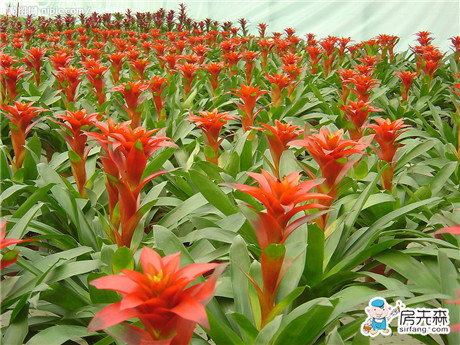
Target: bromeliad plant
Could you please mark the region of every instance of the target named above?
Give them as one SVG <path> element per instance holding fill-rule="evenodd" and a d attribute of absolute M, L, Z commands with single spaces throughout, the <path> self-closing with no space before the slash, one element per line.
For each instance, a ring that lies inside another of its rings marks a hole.
<path fill-rule="evenodd" d="M 68 144 L 70 148 L 68 152 L 72 173 L 75 179 L 78 191 L 83 198 L 87 197 L 85 189 L 85 186 L 87 182 L 86 167 L 86 162 L 91 146 L 86 146 L 87 139 L 87 135 L 85 132 L 89 130 L 92 125 L 97 119 L 99 115 L 98 113 L 89 114 L 84 110 L 74 112 L 67 110 L 65 115 L 55 115 L 55 118 L 60 119 L 67 122 L 68 124 L 56 121 L 63 129 L 61 134 Z"/>
<path fill-rule="evenodd" d="M 123 297 L 121 301 L 107 306 L 96 315 L 88 326 L 88 332 L 106 329 L 107 333 L 130 345 L 141 344 L 189 344 L 196 325 L 199 324 L 206 328 L 210 327 L 204 306 L 209 302 L 214 292 L 217 280 L 225 268 L 226 264 L 204 263 L 193 264 L 179 268 L 180 253 L 169 255 L 162 258 L 152 248 L 144 247 L 140 255 L 140 262 L 143 273 L 126 269 L 121 270 L 122 274 L 102 277 L 90 282 L 98 289 L 106 289 L 119 292 Z M 133 318 L 138 318 L 145 329 L 126 323 L 121 324 L 118 331 L 110 327 Z M 199 276 L 211 270 L 215 270 L 207 281 L 189 286 Z"/>
<path fill-rule="evenodd" d="M 141 119 L 142 111 L 140 107 L 145 98 L 142 94 L 148 89 L 148 85 L 142 81 L 138 81 L 132 82 L 129 81 L 125 84 L 120 84 L 113 88 L 112 88 L 111 92 L 120 92 L 123 96 L 126 104 L 122 104 L 123 109 L 126 111 L 131 122 L 131 127 L 134 129 L 141 125 Z"/>
<path fill-rule="evenodd" d="M 393 122 L 388 119 L 384 119 L 376 118 L 375 120 L 378 124 L 371 124 L 366 127 L 373 129 L 375 135 L 374 139 L 376 140 L 380 148 L 372 147 L 381 161 L 391 163 L 382 173 L 382 185 L 386 190 L 391 191 L 392 187 L 394 168 L 396 164 L 395 156 L 397 149 L 403 146 L 403 145 L 397 141 L 400 135 L 409 130 L 410 129 L 402 130 L 402 129 L 411 126 L 404 124 L 403 119 L 399 119 Z"/>
<path fill-rule="evenodd" d="M 365 315 L 360 306 L 376 296 L 401 299 L 405 305 L 416 308 L 446 307 L 453 326 L 460 322 L 451 302 L 457 298 L 458 230 L 445 234 L 435 230 L 458 225 L 459 180 L 459 37 L 453 37 L 449 52 L 434 47 L 432 34 L 421 31 L 413 51 L 394 48 L 399 37 L 384 34 L 358 43 L 347 37 L 304 35 L 291 28 L 272 33 L 267 25 L 259 25 L 260 37 L 248 35 L 247 21 L 219 23 L 211 19 L 192 20 L 183 5 L 177 11 L 135 12 L 41 18 L 7 15 L 0 18 L 2 110 L 11 119 L 0 122 L 0 215 L 9 222 L 8 238 L 41 241 L 23 246 L 15 264 L 1 271 L 1 342 L 10 345 L 50 344 L 83 338 L 89 345 L 119 342 L 155 344 L 332 344 L 365 343 L 359 327 Z M 425 344 L 451 345 L 460 343 L 453 332 L 443 336 L 416 335 Z M 34 125 L 46 109 L 61 125 L 46 120 Z M 402 121 L 415 129 L 410 139 Z M 222 261 L 231 268 L 219 276 Z M 237 207 L 234 198 L 253 207 Z M 87 155 L 92 140 L 99 142 Z M 301 168 L 312 180 L 301 177 Z"/>
<path fill-rule="evenodd" d="M 107 122 L 95 122 L 94 125 L 103 133 L 87 133 L 87 135 L 95 139 L 106 153 L 101 159 L 107 178 L 106 187 L 109 194 L 109 214 L 111 223 L 106 231 L 111 241 L 120 247 L 125 246 L 130 247 L 132 238 L 138 224 L 148 207 L 140 207 L 140 194 L 143 187 L 151 180 L 165 173 L 167 170 L 160 170 L 143 178 L 148 158 L 162 147 L 177 147 L 168 137 L 153 135 L 160 129 L 146 130 L 142 127 L 132 129 L 130 120 L 116 125 L 111 118 Z"/>
<path fill-rule="evenodd" d="M 308 134 L 304 132 L 304 139 L 299 140 L 295 140 L 289 143 L 290 146 L 298 146 L 305 147 L 311 156 L 319 166 L 321 176 L 326 180 L 317 188 L 320 192 L 328 195 L 332 198 L 324 202 L 326 206 L 330 206 L 333 200 L 339 195 L 340 189 L 340 183 L 347 173 L 365 152 L 363 151 L 369 146 L 372 136 L 363 137 L 358 140 L 352 140 L 342 139 L 344 132 L 342 129 L 332 134 L 327 127 L 322 127 L 318 134 Z M 316 220 L 318 226 L 324 231 L 326 227 L 328 219 L 328 214 L 325 214 Z"/>
<path fill-rule="evenodd" d="M 254 197 L 265 207 L 265 211 L 257 211 L 248 213 L 247 217 L 255 232 L 261 251 L 260 260 L 263 284 L 262 288 L 248 273 L 247 276 L 256 289 L 259 306 L 252 306 L 256 328 L 260 330 L 276 317 L 282 310 L 281 305 L 277 306 L 275 300 L 279 286 L 287 270 L 292 262 L 285 260 L 286 250 L 284 243 L 291 234 L 302 225 L 314 219 L 314 215 L 306 215 L 293 219 L 300 212 L 312 209 L 325 208 L 323 204 L 317 203 L 303 204 L 307 201 L 332 199 L 325 194 L 311 192 L 312 189 L 319 186 L 324 180 L 309 180 L 300 182 L 301 172 L 294 172 L 280 179 L 275 178 L 263 169 L 262 174 L 248 173 L 261 187 L 238 184 L 229 184 L 230 187 L 237 189 Z"/>
<path fill-rule="evenodd" d="M 263 108 L 258 109 L 254 114 L 254 110 L 257 101 L 261 98 L 263 94 L 269 93 L 269 91 L 264 90 L 260 90 L 260 87 L 255 87 L 252 85 L 248 86 L 241 84 L 239 89 L 232 89 L 233 93 L 232 94 L 240 98 L 243 103 L 235 102 L 238 107 L 243 113 L 241 117 L 242 127 L 244 132 L 248 131 L 253 124 L 255 118 L 260 112 Z"/>
<path fill-rule="evenodd" d="M 7 105 L 2 105 L 3 114 L 10 120 L 9 125 L 11 136 L 11 142 L 14 153 L 14 159 L 10 158 L 12 166 L 14 172 L 21 168 L 26 154 L 25 141 L 28 134 L 37 123 L 43 119 L 41 118 L 33 121 L 37 116 L 46 110 L 40 107 L 33 107 L 34 102 L 28 103 L 15 102 L 13 106 Z"/>
<path fill-rule="evenodd" d="M 284 151 L 288 150 L 288 143 L 292 141 L 298 137 L 301 132 L 299 129 L 300 126 L 296 126 L 292 125 L 292 122 L 286 123 L 282 123 L 275 119 L 275 126 L 273 126 L 263 123 L 260 125 L 264 128 L 256 128 L 264 133 L 268 143 L 271 156 L 273 161 L 273 165 L 271 165 L 273 173 L 277 178 L 280 178 L 280 163 L 281 157 Z"/>
<path fill-rule="evenodd" d="M 203 134 L 204 148 L 203 150 L 207 161 L 218 165 L 219 152 L 219 148 L 224 138 L 219 139 L 220 133 L 223 127 L 228 121 L 237 118 L 233 115 L 229 115 L 228 112 L 219 113 L 217 108 L 211 112 L 207 111 L 200 111 L 198 116 L 194 116 L 190 111 L 190 116 L 186 119 L 193 122 L 201 129 Z"/>

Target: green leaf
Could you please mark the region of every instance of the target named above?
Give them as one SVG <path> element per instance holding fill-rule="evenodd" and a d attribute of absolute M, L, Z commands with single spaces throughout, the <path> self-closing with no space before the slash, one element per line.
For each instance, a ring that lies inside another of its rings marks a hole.
<path fill-rule="evenodd" d="M 165 162 L 174 154 L 175 150 L 175 148 L 168 147 L 164 148 L 163 148 L 160 152 L 155 155 L 147 165 L 143 173 L 142 178 L 144 178 L 162 169 Z"/>
<path fill-rule="evenodd" d="M 17 314 L 11 316 L 11 319 L 9 324 L 4 335 L 2 343 L 10 345 L 22 345 L 24 340 L 28 333 L 29 305 L 28 303 L 25 303 Z"/>
<path fill-rule="evenodd" d="M 249 271 L 250 263 L 249 254 L 247 246 L 242 237 L 238 235 L 234 239 L 230 249 L 230 270 L 232 285 L 235 310 L 244 315 L 249 319 L 253 321 L 248 294 L 248 281 L 244 273 Z"/>
<path fill-rule="evenodd" d="M 360 160 L 355 166 L 354 170 L 355 172 L 356 179 L 361 180 L 368 175 L 368 166 L 366 161 L 364 160 Z"/>
<path fill-rule="evenodd" d="M 268 322 L 272 321 L 275 317 L 282 313 L 282 311 L 292 303 L 297 297 L 301 295 L 305 288 L 306 287 L 298 287 L 295 289 L 285 297 L 282 301 L 278 302 L 275 306 L 269 313 L 264 321 L 265 322 L 269 321 Z"/>
<path fill-rule="evenodd" d="M 416 259 L 404 253 L 394 250 L 390 250 L 383 253 L 377 254 L 374 258 L 379 261 L 390 267 L 413 283 L 417 284 L 417 285 L 438 291 L 440 290 L 440 281 L 433 276 L 428 268 Z"/>
<path fill-rule="evenodd" d="M 41 331 L 31 338 L 25 345 L 60 345 L 68 341 L 93 335 L 98 334 L 95 332 L 91 333 L 87 333 L 87 329 L 83 326 L 65 325 L 55 325 L 47 328 Z"/>
<path fill-rule="evenodd" d="M 308 227 L 308 235 L 306 257 L 305 264 L 305 268 L 304 272 L 306 279 L 308 285 L 313 286 L 321 282 L 323 274 L 324 245 L 324 232 L 315 224 L 310 224 Z"/>
<path fill-rule="evenodd" d="M 370 245 L 380 232 L 388 226 L 390 222 L 391 222 L 414 210 L 431 203 L 432 202 L 440 200 L 441 198 L 435 197 L 410 204 L 395 210 L 380 218 L 374 223 L 372 224 L 366 232 L 355 241 L 350 244 L 349 248 L 345 248 L 347 253 L 352 253 L 363 249 Z"/>
<path fill-rule="evenodd" d="M 281 325 L 280 329 L 277 333 L 274 343 L 275 345 L 294 344 L 312 344 L 317 337 L 323 332 L 334 307 L 329 300 L 323 298 L 316 301 L 316 303 L 298 316 L 294 317 L 289 315 L 299 315 L 295 310 L 303 306 L 298 307 L 285 318 L 286 322 Z"/>
<path fill-rule="evenodd" d="M 412 161 L 417 157 L 427 152 L 435 145 L 437 141 L 432 139 L 418 144 L 412 149 L 407 152 L 406 152 L 400 157 L 395 166 L 394 170 L 395 172 L 402 168 L 403 167 L 408 163 Z"/>
<path fill-rule="evenodd" d="M 271 260 L 277 261 L 283 258 L 286 252 L 286 247 L 282 244 L 270 243 L 272 244 L 270 244 L 264 248 L 263 252 L 267 255 L 267 257 Z"/>
<path fill-rule="evenodd" d="M 326 341 L 326 345 L 345 345 L 344 341 L 343 340 L 338 331 L 337 327 L 335 327 L 332 332 L 330 332 L 327 336 Z"/>
<path fill-rule="evenodd" d="M 214 183 L 210 179 L 204 175 L 194 170 L 190 170 L 189 174 L 193 183 L 195 186 L 207 200 L 219 210 L 227 216 L 238 212 L 238 209 L 226 194 Z"/>
<path fill-rule="evenodd" d="M 118 274 L 123 269 L 133 270 L 134 268 L 134 259 L 132 253 L 130 249 L 126 247 L 122 247 L 117 249 L 113 255 L 112 260 L 112 266 L 111 264 L 113 274 Z"/>
<path fill-rule="evenodd" d="M 430 182 L 430 187 L 432 195 L 436 195 L 443 187 L 445 187 L 448 182 L 449 179 L 458 167 L 458 162 L 448 162 L 447 164 L 443 166 Z"/>
<path fill-rule="evenodd" d="M 158 224 L 167 227 L 177 227 L 181 223 L 185 221 L 185 218 L 190 216 L 194 211 L 203 206 L 207 204 L 208 202 L 205 197 L 201 194 L 195 194 L 195 195 L 186 200 L 177 206 L 160 220 Z"/>
<path fill-rule="evenodd" d="M 272 344 L 272 340 L 279 328 L 283 317 L 280 315 L 276 317 L 261 330 L 258 335 L 254 342 L 254 345 L 263 345 Z"/>
<path fill-rule="evenodd" d="M 232 319 L 237 323 L 240 328 L 242 332 L 244 342 L 247 344 L 253 344 L 258 334 L 258 331 L 251 322 L 245 315 L 236 312 L 231 314 Z"/>
<path fill-rule="evenodd" d="M 48 184 L 34 191 L 27 199 L 24 203 L 22 203 L 20 207 L 13 213 L 12 218 L 19 218 L 17 219 L 24 217 L 25 214 L 38 203 L 38 201 L 42 200 L 44 197 L 46 195 L 53 185 L 52 184 Z"/>
<path fill-rule="evenodd" d="M 28 210 L 23 214 L 22 210 L 18 209 L 13 215 L 12 219 L 19 218 L 19 219 L 13 227 L 8 233 L 8 238 L 22 239 L 26 232 L 28 226 L 30 222 L 36 214 L 40 208 L 42 204 L 37 204 L 33 206 L 30 206 Z M 27 200 L 23 205 L 28 204 Z M 17 217 L 18 213 L 20 217 Z"/>
<path fill-rule="evenodd" d="M 362 193 L 361 193 L 353 206 L 352 211 L 347 215 L 345 219 L 343 228 L 339 227 L 339 224 L 335 225 L 342 230 L 340 234 L 338 232 L 333 234 L 335 235 L 331 240 L 337 241 L 337 237 L 340 235 L 337 245 L 332 246 L 328 246 L 329 243 L 326 243 L 325 248 L 325 257 L 331 257 L 328 264 L 330 268 L 331 267 L 342 260 L 343 256 L 343 252 L 349 239 L 349 236 L 358 217 L 365 204 L 369 198 L 379 179 L 385 169 L 387 168 L 388 164 L 385 164 L 382 168 L 379 173 L 375 175 L 373 179 Z"/>
<path fill-rule="evenodd" d="M 0 301 L 3 301 L 13 289 L 16 283 L 20 278 L 19 276 L 14 276 L 12 277 L 6 277 L 0 281 L 0 297 L 1 295 Z"/>
<path fill-rule="evenodd" d="M 214 315 L 208 311 L 207 312 L 210 328 L 207 332 L 211 338 L 216 344 L 235 345 L 246 345 L 237 334 L 229 327 L 225 324 L 218 322 Z"/>
<path fill-rule="evenodd" d="M 451 296 L 451 300 L 459 299 L 456 297 L 456 293 L 459 289 L 458 277 L 458 273 L 457 269 L 453 263 L 446 254 L 443 249 L 439 249 L 438 264 L 440 271 L 441 292 L 447 295 Z M 457 305 L 450 303 L 444 303 L 443 307 L 449 309 L 449 317 L 451 325 L 456 324 L 460 322 L 460 311 Z M 447 336 L 449 343 L 454 344 L 458 343 L 460 339 L 460 334 L 451 331 Z"/>
<path fill-rule="evenodd" d="M 181 253 L 181 265 L 185 266 L 194 263 L 194 261 L 190 254 L 177 237 L 173 232 L 168 229 L 164 227 L 156 224 L 153 228 L 153 232 L 156 244 L 158 248 L 161 248 L 165 255 L 173 254 L 179 252 Z"/>

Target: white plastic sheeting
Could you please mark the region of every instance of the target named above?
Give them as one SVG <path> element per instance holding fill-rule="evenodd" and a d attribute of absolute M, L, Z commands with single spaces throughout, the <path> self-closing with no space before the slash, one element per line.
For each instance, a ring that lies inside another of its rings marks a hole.
<path fill-rule="evenodd" d="M 450 37 L 460 35 L 460 0 L 415 1 L 371 0 L 366 1 L 358 0 L 306 0 L 302 1 L 264 0 L 253 1 L 249 0 L 206 1 L 200 0 L 182 1 L 122 0 L 93 1 L 87 0 L 73 2 L 62 0 L 21 0 L 19 5 L 21 15 L 31 14 L 48 15 L 71 13 L 82 13 L 89 14 L 95 11 L 124 12 L 128 7 L 133 11 L 155 11 L 162 7 L 168 10 L 172 9 L 177 10 L 181 2 L 186 4 L 189 16 L 195 19 L 211 18 L 216 20 L 237 22 L 239 18 L 246 18 L 249 22 L 249 30 L 255 33 L 257 24 L 262 22 L 269 25 L 268 32 L 282 31 L 287 27 L 295 27 L 299 36 L 312 32 L 321 38 L 330 35 L 350 37 L 355 41 L 370 39 L 381 33 L 396 35 L 402 38 L 396 50 L 405 50 L 410 45 L 415 45 L 415 33 L 424 30 L 432 32 L 435 38 L 434 44 L 445 51 L 451 51 Z M 10 2 L 10 13 L 16 13 L 17 2 L 1 1 L 0 10 L 4 14 Z"/>

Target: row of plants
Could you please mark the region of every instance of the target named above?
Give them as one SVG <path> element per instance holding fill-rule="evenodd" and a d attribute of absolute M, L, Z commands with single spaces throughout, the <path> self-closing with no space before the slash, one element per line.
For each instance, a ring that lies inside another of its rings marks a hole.
<path fill-rule="evenodd" d="M 258 36 L 250 35 L 244 18 L 236 24 L 192 20 L 182 4 L 178 10 L 137 13 L 23 18 L 16 16 L 1 16 L 1 150 L 0 155 L 2 279 L 1 286 L 2 341 L 6 344 L 60 344 L 76 340 L 90 344 L 290 344 L 367 344 L 370 339 L 359 332 L 366 317 L 362 305 L 378 295 L 391 301 L 399 299 L 408 307 L 448 308 L 452 333 L 445 335 L 412 335 L 425 344 L 458 344 L 458 280 L 460 205 L 460 37 L 451 38 L 453 50 L 445 53 L 434 46 L 430 32 L 418 32 L 415 44 L 407 50 L 397 47 L 398 37 L 384 34 L 363 43 L 332 36 L 319 39 L 312 33 L 300 38 L 292 27 L 281 33 L 268 33 L 267 24 L 258 24 Z"/>

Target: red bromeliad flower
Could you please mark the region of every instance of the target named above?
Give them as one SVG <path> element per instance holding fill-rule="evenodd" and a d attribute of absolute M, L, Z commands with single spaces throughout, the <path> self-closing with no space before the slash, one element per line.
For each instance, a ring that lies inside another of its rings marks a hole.
<path fill-rule="evenodd" d="M 68 130 L 68 132 L 64 131 L 60 132 L 69 145 L 71 149 L 69 152 L 69 158 L 71 165 L 71 169 L 79 192 L 82 197 L 86 198 L 86 193 L 84 187 L 87 181 L 86 176 L 86 160 L 91 148 L 90 146 L 86 146 L 87 136 L 83 131 L 87 131 L 96 120 L 99 114 L 98 113 L 88 114 L 86 110 L 82 110 L 75 112 L 67 110 L 65 115 L 55 115 L 55 117 L 69 123 L 69 125 L 56 121 L 59 125 Z"/>
<path fill-rule="evenodd" d="M 311 74 L 316 74 L 318 71 L 318 64 L 322 56 L 322 49 L 319 47 L 315 45 L 310 45 L 305 48 L 305 49 L 309 57 L 311 68 Z"/>
<path fill-rule="evenodd" d="M 292 53 L 289 53 L 281 57 L 280 58 L 284 65 L 297 65 L 302 59 L 302 57 L 296 54 Z"/>
<path fill-rule="evenodd" d="M 260 38 L 264 38 L 265 37 L 265 33 L 268 26 L 267 24 L 263 23 L 259 23 L 257 27 L 258 27 L 258 30 Z"/>
<path fill-rule="evenodd" d="M 249 86 L 252 80 L 252 75 L 254 68 L 254 63 L 255 59 L 259 57 L 260 55 L 261 54 L 254 51 L 247 50 L 243 53 L 243 57 L 246 63 L 245 75 L 246 77 L 246 82 Z"/>
<path fill-rule="evenodd" d="M 273 40 L 267 39 L 263 39 L 259 41 L 258 44 L 260 48 L 262 59 L 261 63 L 262 67 L 264 70 L 268 61 L 268 55 L 271 49 L 274 47 L 275 43 Z"/>
<path fill-rule="evenodd" d="M 237 52 L 233 51 L 223 55 L 223 59 L 227 64 L 229 72 L 230 70 L 230 75 L 231 77 L 237 74 L 238 73 L 237 64 L 243 57 L 242 53 Z"/>
<path fill-rule="evenodd" d="M 355 77 L 356 73 L 353 69 L 346 69 L 342 70 L 338 70 L 336 71 L 340 76 L 341 81 L 342 85 L 342 93 L 341 98 L 343 103 L 345 104 L 347 100 L 350 90 L 348 86 L 352 83 L 351 79 Z"/>
<path fill-rule="evenodd" d="M 301 81 L 297 81 L 297 80 L 299 76 L 306 68 L 302 68 L 296 64 L 286 64 L 281 67 L 284 72 L 286 72 L 289 77 L 291 83 L 287 86 L 288 90 L 288 96 L 291 100 L 292 102 L 292 95 L 296 87 L 300 82 Z"/>
<path fill-rule="evenodd" d="M 96 95 L 98 100 L 98 104 L 101 105 L 106 101 L 106 96 L 104 90 L 104 84 L 103 75 L 109 68 L 97 62 L 91 65 L 88 63 L 84 64 L 87 70 L 86 72 L 86 76 L 92 86 L 93 86 L 94 90 L 93 90 Z"/>
<path fill-rule="evenodd" d="M 162 120 L 166 120 L 166 113 L 163 109 L 166 100 L 162 97 L 162 93 L 168 84 L 169 80 L 170 79 L 157 76 L 153 76 L 150 82 L 149 87 L 152 93 L 153 98 L 159 121 Z"/>
<path fill-rule="evenodd" d="M 227 184 L 231 187 L 253 196 L 265 206 L 266 211 L 258 211 L 254 214 L 250 214 L 248 218 L 254 229 L 262 252 L 260 260 L 263 280 L 263 288 L 260 288 L 253 278 L 247 275 L 250 280 L 254 285 L 256 289 L 261 310 L 261 316 L 260 325 L 256 320 L 256 328 L 261 329 L 277 315 L 282 311 L 274 311 L 276 293 L 289 264 L 284 258 L 285 251 L 284 244 L 288 237 L 299 227 L 312 219 L 311 215 L 303 216 L 294 221 L 290 222 L 295 215 L 306 210 L 325 207 L 320 204 L 303 204 L 307 201 L 321 199 L 329 200 L 329 196 L 319 193 L 310 193 L 312 189 L 319 186 L 322 180 L 308 180 L 299 183 L 301 177 L 300 172 L 294 172 L 284 177 L 280 181 L 262 169 L 262 174 L 247 173 L 259 183 L 260 187 L 251 186 L 240 184 Z"/>
<path fill-rule="evenodd" d="M 145 69 L 151 65 L 150 61 L 147 59 L 134 59 L 136 60 L 129 61 L 130 66 L 132 67 L 136 74 L 137 79 L 141 80 L 145 79 L 144 78 Z"/>
<path fill-rule="evenodd" d="M 376 118 L 375 120 L 378 124 L 372 124 L 365 127 L 373 129 L 375 133 L 375 139 L 381 148 L 372 147 L 382 161 L 390 163 L 390 167 L 383 172 L 382 177 L 383 185 L 385 189 L 391 191 L 392 188 L 393 172 L 396 162 L 394 159 L 397 149 L 403 145 L 399 143 L 398 144 L 397 139 L 400 135 L 409 130 L 400 130 L 410 126 L 404 124 L 402 118 L 392 122 L 388 119 L 384 119 Z"/>
<path fill-rule="evenodd" d="M 198 62 L 199 64 L 203 64 L 206 58 L 206 53 L 211 49 L 207 47 L 208 46 L 201 44 L 195 45 L 192 49 L 199 58 Z"/>
<path fill-rule="evenodd" d="M 339 44 L 338 51 L 338 55 L 340 59 L 340 62 L 343 62 L 343 57 L 344 59 L 346 48 L 347 50 L 347 46 L 351 41 L 351 37 L 341 37 L 338 42 Z"/>
<path fill-rule="evenodd" d="M 354 77 L 348 80 L 355 86 L 350 90 L 357 96 L 358 100 L 359 100 L 366 102 L 368 101 L 370 96 L 370 92 L 374 87 L 378 85 L 378 80 L 376 79 L 372 79 L 371 76 L 359 74 Z"/>
<path fill-rule="evenodd" d="M 397 44 L 399 40 L 399 36 L 381 34 L 381 35 L 377 36 L 378 41 L 382 52 L 381 56 L 383 60 L 387 55 L 388 53 L 390 62 L 392 62 L 394 58 L 394 48 L 396 44 Z"/>
<path fill-rule="evenodd" d="M 5 90 L 7 91 L 8 98 L 12 103 L 19 93 L 17 86 L 19 80 L 29 73 L 22 67 L 16 67 L 12 66 L 7 68 L 3 68 L 0 70 L 2 90 L 2 102 L 7 103 L 6 95 Z"/>
<path fill-rule="evenodd" d="M 226 65 L 222 62 L 220 62 L 214 63 L 216 62 L 212 62 L 206 65 L 203 65 L 203 68 L 210 73 L 210 77 L 209 80 L 214 93 L 218 86 L 218 78 L 220 73 L 224 67 Z"/>
<path fill-rule="evenodd" d="M 75 102 L 76 93 L 78 85 L 81 83 L 81 78 L 84 73 L 84 68 L 76 68 L 72 66 L 67 67 L 61 67 L 55 75 L 58 81 L 60 90 L 66 95 L 66 104 Z"/>
<path fill-rule="evenodd" d="M 67 52 L 66 50 L 58 52 L 55 54 L 50 56 L 50 60 L 52 64 L 54 69 L 58 72 L 60 68 L 64 68 L 69 66 L 72 60 L 72 55 Z"/>
<path fill-rule="evenodd" d="M 254 110 L 257 100 L 261 98 L 263 94 L 270 92 L 265 90 L 260 90 L 260 87 L 255 87 L 252 85 L 247 86 L 240 83 L 240 89 L 233 89 L 230 91 L 234 91 L 232 94 L 237 96 L 243 100 L 243 104 L 236 102 L 236 104 L 244 113 L 241 119 L 242 123 L 243 131 L 245 132 L 250 129 L 253 124 L 255 118 L 261 110 L 263 108 L 259 109 L 254 115 Z"/>
<path fill-rule="evenodd" d="M 365 124 L 370 113 L 373 112 L 383 111 L 375 107 L 371 106 L 371 102 L 365 102 L 361 100 L 356 101 L 358 102 L 349 101 L 349 105 L 345 105 L 339 108 L 345 112 L 345 118 L 349 121 L 348 128 L 350 135 L 351 139 L 355 140 L 359 140 L 362 136 Z"/>
<path fill-rule="evenodd" d="M 121 84 L 113 88 L 112 88 L 111 92 L 120 92 L 122 93 L 126 103 L 126 105 L 122 105 L 131 120 L 131 127 L 134 128 L 139 127 L 141 123 L 141 117 L 142 111 L 138 110 L 144 99 L 145 98 L 140 95 L 150 87 L 143 82 L 139 81 L 133 82 L 127 81 L 127 84 Z"/>
<path fill-rule="evenodd" d="M 430 38 L 431 32 L 425 31 L 421 31 L 415 34 L 418 36 L 417 42 L 418 41 L 420 45 L 425 46 L 430 44 L 433 39 L 431 36 Z"/>
<path fill-rule="evenodd" d="M 1 109 L 4 111 L 4 115 L 11 121 L 9 125 L 11 134 L 11 140 L 15 157 L 14 161 L 12 161 L 13 171 L 17 171 L 22 165 L 26 154 L 25 141 L 26 136 L 30 131 L 41 119 L 32 122 L 32 120 L 46 110 L 40 107 L 33 107 L 34 102 L 28 103 L 15 102 L 14 106 L 6 105 L 1 105 Z"/>
<path fill-rule="evenodd" d="M 327 127 L 323 126 L 318 134 L 306 135 L 304 139 L 292 141 L 289 145 L 305 147 L 313 158 L 318 164 L 320 168 L 322 177 L 325 178 L 325 182 L 319 187 L 320 191 L 333 197 L 336 197 L 338 192 L 337 187 L 342 179 L 357 160 L 349 157 L 355 154 L 360 156 L 364 154 L 364 150 L 369 146 L 370 142 L 366 142 L 371 136 L 363 137 L 359 141 L 342 139 L 344 131 L 341 129 L 331 135 Z"/>
<path fill-rule="evenodd" d="M 266 74 L 265 76 L 270 83 L 272 88 L 271 91 L 272 102 L 274 107 L 278 107 L 281 105 L 282 101 L 281 94 L 282 92 L 291 82 L 290 78 L 287 75 L 283 74 L 276 74 L 270 75 Z"/>
<path fill-rule="evenodd" d="M 120 52 L 116 52 L 118 53 L 107 54 L 107 59 L 111 64 L 111 68 L 110 68 L 112 75 L 114 84 L 116 84 L 119 80 L 119 78 L 120 72 L 124 63 L 124 58 L 126 57 L 125 53 Z"/>
<path fill-rule="evenodd" d="M 319 43 L 322 47 L 324 51 L 323 52 L 324 58 L 323 60 L 324 76 L 326 79 L 330 72 L 331 72 L 334 61 L 337 54 L 336 43 L 338 42 L 338 38 L 333 36 L 328 36 L 328 37 L 320 41 L 320 43 Z"/>
<path fill-rule="evenodd" d="M 2 52 L 0 55 L 0 66 L 5 69 L 6 69 L 12 66 L 18 62 L 16 58 L 16 57 L 10 55 Z"/>
<path fill-rule="evenodd" d="M 178 64 L 176 67 L 181 73 L 183 77 L 183 84 L 185 95 L 184 93 L 184 98 L 186 98 L 190 92 L 191 91 L 192 83 L 196 76 L 196 71 L 200 69 L 200 67 L 195 64 L 191 64 L 186 62 L 183 64 Z"/>
<path fill-rule="evenodd" d="M 367 66 L 372 67 L 373 70 L 375 66 L 381 59 L 376 56 L 372 56 L 366 55 L 366 56 L 362 58 L 358 58 L 358 61 Z"/>
<path fill-rule="evenodd" d="M 22 60 L 34 74 L 36 85 L 37 86 L 39 86 L 40 82 L 40 77 L 43 59 L 47 50 L 48 49 L 42 48 L 32 48 L 27 50 L 27 51 L 29 55 L 28 55 L 22 59 Z"/>
<path fill-rule="evenodd" d="M 265 128 L 255 128 L 264 132 L 268 142 L 270 151 L 273 161 L 274 165 L 272 168 L 274 175 L 279 178 L 280 160 L 283 152 L 288 149 L 288 143 L 296 139 L 300 134 L 299 126 L 293 126 L 292 122 L 286 123 L 282 123 L 275 119 L 275 127 L 264 123 L 260 124 Z"/>
<path fill-rule="evenodd" d="M 402 101 L 407 101 L 408 95 L 409 90 L 412 84 L 413 80 L 417 75 L 417 73 L 415 72 L 404 71 L 400 72 L 395 72 L 402 81 L 402 85 L 401 90 Z"/>
<path fill-rule="evenodd" d="M 38 241 L 35 239 L 15 239 L 5 238 L 6 234 L 6 221 L 0 219 L 0 250 L 13 245 L 26 242 L 31 242 Z M 18 260 L 19 250 L 11 250 L 4 253 L 2 257 L 0 263 L 0 271 L 7 267 L 13 264 Z"/>
<path fill-rule="evenodd" d="M 229 112 L 218 113 L 216 107 L 212 112 L 206 111 L 200 111 L 198 116 L 194 116 L 190 111 L 190 116 L 186 120 L 195 122 L 196 126 L 202 130 L 205 147 L 204 151 L 206 160 L 215 164 L 218 165 L 218 150 L 221 143 L 224 139 L 219 139 L 220 132 L 222 128 L 228 121 L 237 118 L 233 115 L 229 115 Z M 211 150 L 205 148 L 207 145 Z"/>
<path fill-rule="evenodd" d="M 173 75 L 176 67 L 176 63 L 181 57 L 177 53 L 173 52 L 172 53 L 162 56 L 160 56 L 158 57 L 159 61 L 163 61 L 167 63 L 166 68 L 169 74 L 172 75 Z"/>
<path fill-rule="evenodd" d="M 109 193 L 109 212 L 113 228 L 108 231 L 109 238 L 120 246 L 130 246 L 132 237 L 137 225 L 144 213 L 140 208 L 140 193 L 145 184 L 154 178 L 166 172 L 162 170 L 141 179 L 149 157 L 161 147 L 177 147 L 168 137 L 152 135 L 159 130 L 157 129 L 147 131 L 142 127 L 133 127 L 129 121 L 115 125 L 113 120 L 109 119 L 107 123 L 97 122 L 93 124 L 101 130 L 103 134 L 95 133 L 86 133 L 100 144 L 106 155 L 101 158 L 105 171 L 108 176 L 106 186 Z M 118 202 L 119 217 L 113 212 Z M 121 234 L 117 229 L 121 226 Z"/>
<path fill-rule="evenodd" d="M 163 258 L 151 248 L 145 247 L 141 250 L 140 261 L 143 273 L 127 269 L 121 270 L 121 275 L 106 276 L 94 280 L 89 283 L 99 289 L 105 289 L 119 292 L 123 297 L 121 301 L 110 305 L 101 310 L 94 318 L 88 326 L 88 332 L 94 332 L 120 323 L 132 318 L 139 318 L 145 329 L 129 324 L 124 324 L 124 331 L 118 339 L 131 345 L 138 344 L 161 344 L 182 345 L 189 344 L 197 323 L 209 329 L 205 306 L 210 300 L 214 291 L 217 280 L 225 268 L 226 264 L 204 263 L 198 263 L 179 268 L 180 253 L 169 255 Z M 200 275 L 214 269 L 214 272 L 206 282 L 188 286 Z"/>

